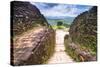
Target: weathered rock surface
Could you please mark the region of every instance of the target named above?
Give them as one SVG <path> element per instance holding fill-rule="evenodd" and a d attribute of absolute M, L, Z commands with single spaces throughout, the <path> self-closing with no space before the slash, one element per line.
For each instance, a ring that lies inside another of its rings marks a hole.
<path fill-rule="evenodd" d="M 69 31 L 69 35 L 66 35 L 65 38 L 65 44 L 66 50 L 74 60 L 79 61 L 96 61 L 97 59 L 97 7 L 95 6 L 93 7 L 88 11 L 82 13 L 74 19 L 74 20 L 71 26 L 70 27 Z"/>
<path fill-rule="evenodd" d="M 37 64 L 41 64 L 47 61 L 54 51 L 55 39 L 55 34 L 53 30 L 51 29 L 47 29 L 41 28 L 37 30 L 36 29 L 33 33 L 32 30 L 30 33 L 23 36 L 17 39 L 16 43 L 14 44 L 12 50 L 13 48 L 12 52 L 11 63 L 13 65 L 28 65 Z"/>
<path fill-rule="evenodd" d="M 97 50 L 97 7 L 96 6 L 92 7 L 89 11 L 84 12 L 77 17 L 76 17 L 71 26 L 69 32 L 73 42 L 79 42 L 77 43 L 82 44 L 87 47 L 89 46 L 91 50 L 92 49 L 93 52 L 96 52 Z"/>
<path fill-rule="evenodd" d="M 12 26 L 11 30 L 13 31 L 13 35 L 18 35 L 24 32 L 25 31 L 26 31 L 31 28 L 39 26 L 48 26 L 48 24 L 46 20 L 42 14 L 41 14 L 39 10 L 36 6 L 31 4 L 28 2 L 14 1 L 12 1 L 11 4 L 11 12 L 12 10 L 11 15 L 11 20 L 12 18 L 11 22 Z"/>
<path fill-rule="evenodd" d="M 11 16 L 11 25 L 12 23 L 11 30 L 12 34 L 11 39 L 12 37 L 11 44 L 11 65 L 16 65 L 14 66 L 21 65 L 29 65 L 38 64 L 42 64 L 47 61 L 52 54 L 54 50 L 55 38 L 55 34 L 54 30 L 49 27 L 49 25 L 46 20 L 45 18 L 40 12 L 37 7 L 33 5 L 28 2 L 14 1 L 12 1 L 11 4 L 11 11 L 12 9 Z M 24 31 L 24 35 L 23 33 Z"/>

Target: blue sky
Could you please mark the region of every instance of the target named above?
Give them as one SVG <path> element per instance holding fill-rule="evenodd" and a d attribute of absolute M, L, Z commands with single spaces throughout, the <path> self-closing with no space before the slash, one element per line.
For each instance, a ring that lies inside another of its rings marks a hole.
<path fill-rule="evenodd" d="M 49 17 L 75 17 L 79 15 L 81 13 L 90 9 L 92 6 L 86 5 L 74 5 L 66 4 L 62 4 L 48 3 L 39 3 L 35 2 L 37 3 L 31 2 L 32 4 L 36 5 L 44 16 Z"/>

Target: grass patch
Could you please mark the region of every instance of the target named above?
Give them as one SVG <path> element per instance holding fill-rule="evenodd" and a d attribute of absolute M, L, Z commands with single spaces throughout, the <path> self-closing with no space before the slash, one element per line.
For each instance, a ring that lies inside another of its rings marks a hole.
<path fill-rule="evenodd" d="M 60 26 L 54 25 L 52 27 L 55 31 L 57 29 L 61 29 L 65 30 L 66 28 L 66 27 L 62 25 Z"/>
<path fill-rule="evenodd" d="M 72 42 L 69 38 L 64 40 L 64 44 L 66 49 L 65 50 L 67 54 L 68 52 L 69 56 L 72 56 L 70 57 L 74 59 L 74 61 L 79 62 L 80 62 L 80 59 L 79 59 L 77 54 L 76 54 L 74 49 L 69 48 L 69 46 L 68 45 Z"/>
<path fill-rule="evenodd" d="M 94 57 L 96 57 L 96 52 L 92 50 L 88 45 L 88 47 L 83 44 L 79 44 L 78 42 L 74 42 L 74 46 L 72 45 L 73 41 L 72 42 L 71 38 L 66 36 L 64 39 L 64 43 L 65 45 L 66 51 L 76 62 L 85 61 L 92 61 L 93 59 L 93 61 L 97 59 L 95 58 L 94 60 Z M 90 57 L 92 58 L 87 58 Z M 84 53 L 85 51 L 85 55 Z M 93 46 L 92 45 L 92 47 L 93 47 Z"/>

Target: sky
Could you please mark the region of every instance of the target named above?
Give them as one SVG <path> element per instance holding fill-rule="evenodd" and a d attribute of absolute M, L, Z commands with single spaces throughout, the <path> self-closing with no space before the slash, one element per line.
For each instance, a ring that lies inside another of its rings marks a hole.
<path fill-rule="evenodd" d="M 75 17 L 79 15 L 79 14 L 88 10 L 93 6 L 85 5 L 75 5 L 67 4 L 63 4 L 49 3 L 44 3 L 34 2 L 36 3 L 32 2 L 30 3 L 33 4 L 34 4 L 41 12 L 44 16 L 49 17 Z"/>

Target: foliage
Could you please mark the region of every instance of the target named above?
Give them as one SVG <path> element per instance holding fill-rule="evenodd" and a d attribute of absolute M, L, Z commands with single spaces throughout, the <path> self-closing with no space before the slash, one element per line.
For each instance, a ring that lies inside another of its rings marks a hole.
<path fill-rule="evenodd" d="M 66 23 L 64 23 L 60 21 L 59 22 L 58 20 L 57 25 L 52 25 L 52 28 L 55 29 L 63 29 L 63 30 L 70 27 L 70 25 Z"/>
<path fill-rule="evenodd" d="M 66 27 L 62 25 L 62 26 L 53 25 L 52 28 L 56 30 L 57 29 L 64 29 L 62 30 L 66 29 Z"/>
<path fill-rule="evenodd" d="M 63 25 L 63 22 L 62 21 L 58 21 L 57 24 L 57 26 L 59 26 Z"/>
<path fill-rule="evenodd" d="M 67 34 L 64 39 L 64 43 L 65 45 L 66 51 L 74 60 L 78 62 L 79 61 L 95 61 L 96 59 L 96 53 L 91 51 L 91 49 L 87 47 L 82 44 L 76 43 L 75 44 Z"/>
<path fill-rule="evenodd" d="M 70 26 L 69 24 L 65 23 L 62 25 L 65 26 L 67 28 L 71 27 Z"/>
<path fill-rule="evenodd" d="M 75 52 L 75 50 L 70 48 L 69 45 L 71 42 L 72 44 L 72 40 L 66 35 L 65 34 L 64 42 L 66 54 L 67 52 L 74 60 L 75 61 L 79 62 L 80 60 L 80 58 L 78 56 Z M 65 37 L 67 36 L 67 38 Z"/>

